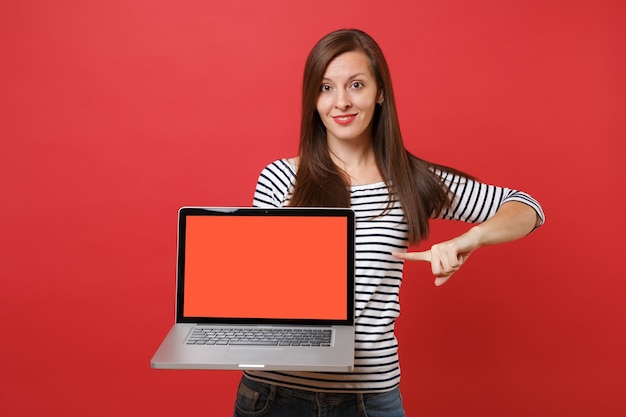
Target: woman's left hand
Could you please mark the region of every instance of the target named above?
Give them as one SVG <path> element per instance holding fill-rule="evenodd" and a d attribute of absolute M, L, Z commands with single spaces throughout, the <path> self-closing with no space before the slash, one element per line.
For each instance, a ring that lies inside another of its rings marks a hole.
<path fill-rule="evenodd" d="M 399 259 L 411 261 L 423 261 L 430 262 L 432 272 L 435 277 L 435 286 L 442 286 L 465 262 L 473 251 L 478 247 L 475 241 L 470 237 L 471 233 L 467 233 L 454 239 L 433 245 L 429 250 L 418 252 L 392 252 L 393 256 Z"/>
<path fill-rule="evenodd" d="M 435 285 L 441 286 L 462 266 L 473 251 L 483 246 L 499 244 L 516 240 L 528 234 L 541 223 L 541 219 L 536 211 L 528 205 L 517 201 L 510 201 L 502 205 L 493 216 L 484 222 L 473 227 L 463 234 L 453 239 L 432 246 L 430 250 L 419 252 L 392 252 L 393 256 L 399 259 L 414 261 L 426 261 L 431 263 L 432 272 L 436 276 Z"/>

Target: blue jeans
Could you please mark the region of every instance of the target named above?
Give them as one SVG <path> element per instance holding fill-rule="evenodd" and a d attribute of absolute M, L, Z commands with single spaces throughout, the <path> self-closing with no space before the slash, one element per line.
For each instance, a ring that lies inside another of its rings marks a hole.
<path fill-rule="evenodd" d="M 253 381 L 243 376 L 238 389 L 234 417 L 376 417 L 405 417 L 399 387 L 389 392 L 369 394 L 331 393 L 308 391 L 282 387 Z"/>

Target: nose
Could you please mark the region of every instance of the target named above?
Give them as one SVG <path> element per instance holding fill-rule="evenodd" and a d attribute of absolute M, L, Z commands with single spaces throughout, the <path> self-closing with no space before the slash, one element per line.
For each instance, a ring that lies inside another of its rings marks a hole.
<path fill-rule="evenodd" d="M 351 105 L 351 101 L 349 95 L 345 90 L 339 89 L 336 95 L 335 106 L 335 107 L 339 109 L 344 110 L 348 109 Z"/>

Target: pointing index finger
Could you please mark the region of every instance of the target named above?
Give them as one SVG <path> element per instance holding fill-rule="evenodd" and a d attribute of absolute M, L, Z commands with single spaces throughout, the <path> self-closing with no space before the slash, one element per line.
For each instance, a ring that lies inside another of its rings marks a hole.
<path fill-rule="evenodd" d="M 426 251 L 416 252 L 392 252 L 393 256 L 399 259 L 413 261 L 418 261 L 431 262 L 432 258 L 430 249 Z"/>

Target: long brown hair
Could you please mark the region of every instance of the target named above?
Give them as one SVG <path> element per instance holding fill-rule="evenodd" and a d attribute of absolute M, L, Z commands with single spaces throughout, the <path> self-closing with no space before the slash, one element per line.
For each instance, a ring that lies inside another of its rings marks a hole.
<path fill-rule="evenodd" d="M 384 104 L 376 108 L 373 118 L 373 147 L 377 166 L 388 187 L 390 206 L 395 197 L 400 201 L 409 230 L 409 242 L 413 245 L 429 235 L 429 218 L 450 206 L 449 191 L 433 171 L 433 167 L 468 176 L 453 169 L 428 162 L 414 156 L 405 149 L 400 130 L 389 69 L 381 49 L 369 35 L 357 29 L 342 29 L 326 35 L 312 49 L 305 64 L 302 95 L 302 112 L 298 170 L 290 206 L 350 207 L 350 182 L 347 174 L 333 163 L 328 150 L 325 127 L 316 109 L 322 79 L 329 63 L 336 57 L 346 52 L 357 51 L 363 52 L 368 58 L 380 92 L 384 94 Z"/>

